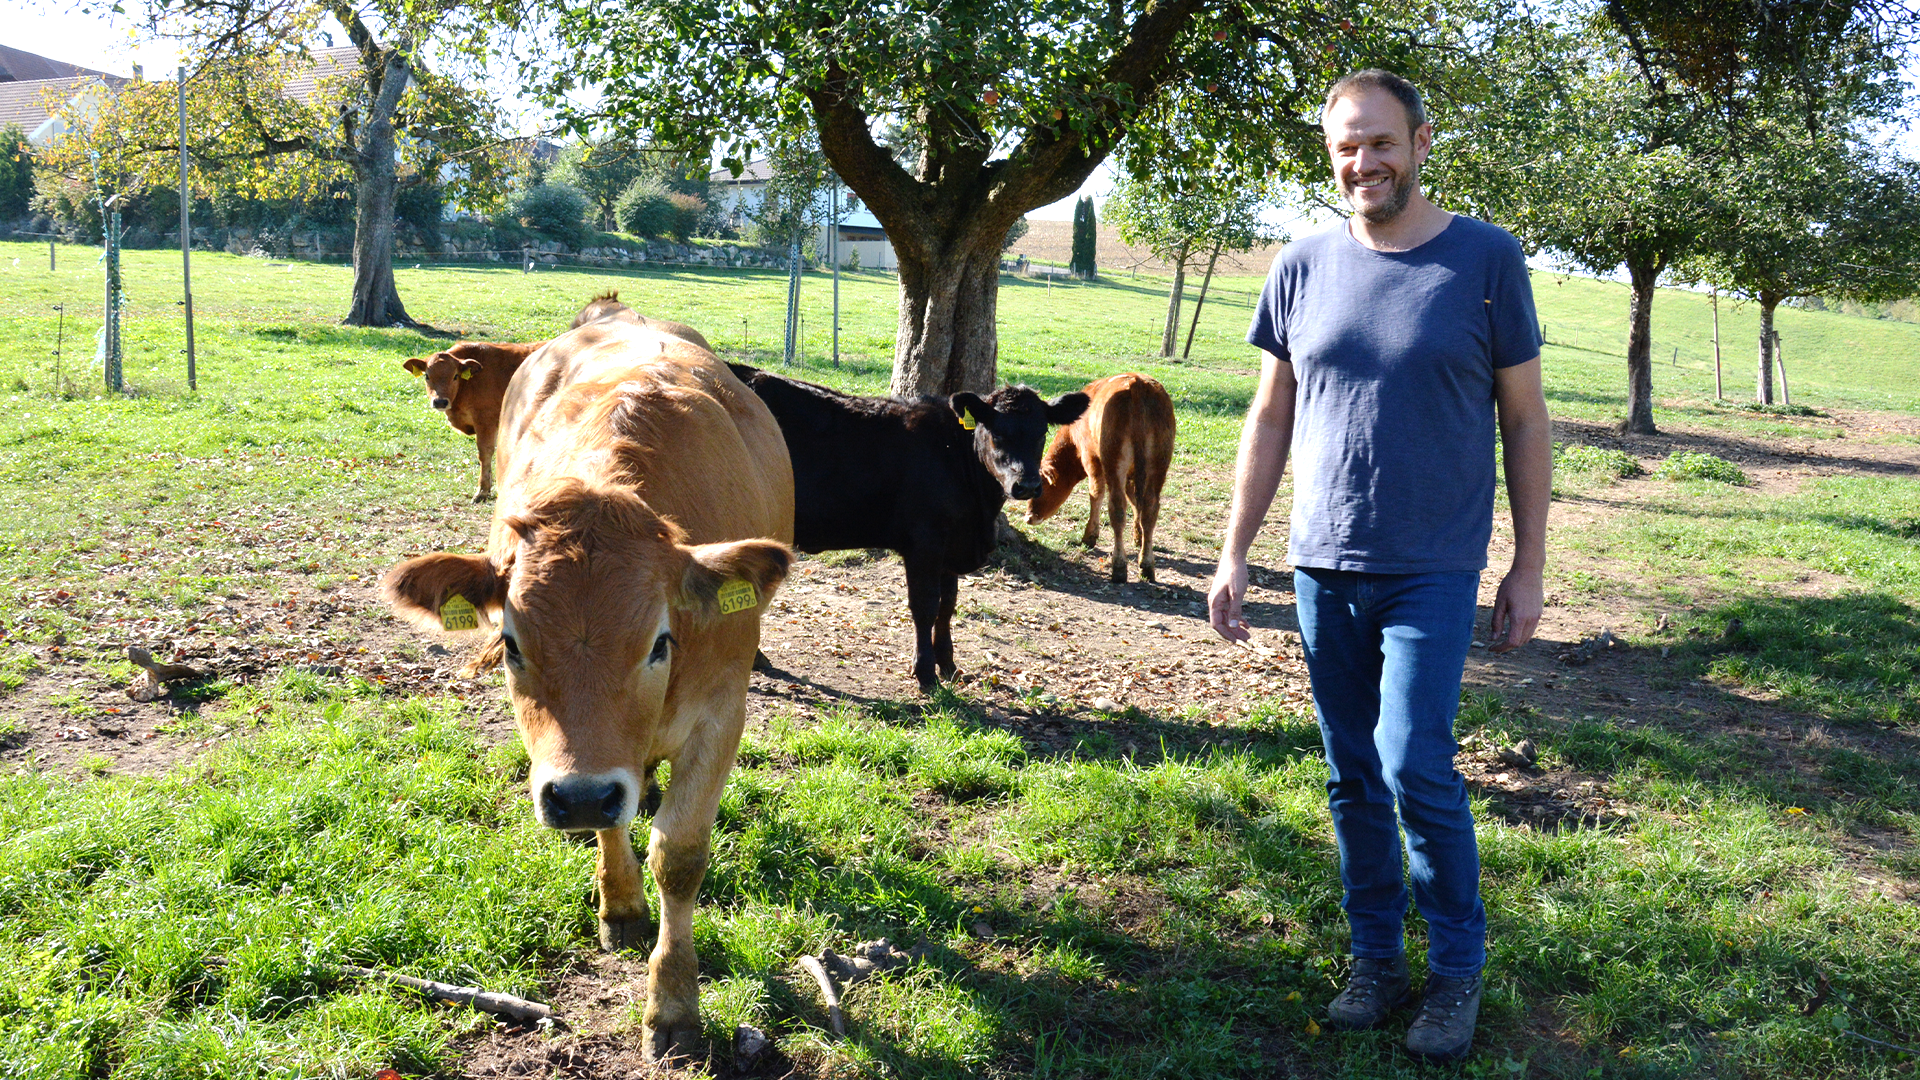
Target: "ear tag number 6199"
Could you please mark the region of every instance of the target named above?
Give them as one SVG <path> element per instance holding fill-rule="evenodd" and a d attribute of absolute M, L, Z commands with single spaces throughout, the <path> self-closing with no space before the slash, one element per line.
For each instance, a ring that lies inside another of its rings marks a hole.
<path fill-rule="evenodd" d="M 438 613 L 445 631 L 461 631 L 478 629 L 478 615 L 475 606 L 462 595 L 456 594 L 444 601 Z"/>
<path fill-rule="evenodd" d="M 757 592 L 751 582 L 741 579 L 733 579 L 721 585 L 717 593 L 717 604 L 719 612 L 724 615 L 731 614 L 757 606 L 758 602 Z"/>

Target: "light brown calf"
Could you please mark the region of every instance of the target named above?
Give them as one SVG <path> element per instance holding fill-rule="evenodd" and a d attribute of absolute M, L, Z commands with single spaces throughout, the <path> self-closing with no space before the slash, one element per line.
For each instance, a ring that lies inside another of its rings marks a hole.
<path fill-rule="evenodd" d="M 783 437 L 765 406 L 706 350 L 628 322 L 608 320 L 565 333 L 523 365 L 507 392 L 500 423 L 500 497 L 485 555 L 442 553 L 410 559 L 388 572 L 383 589 L 396 612 L 431 630 L 466 614 L 460 597 L 498 630 L 475 666 L 503 663 L 516 721 L 531 758 L 530 786 L 536 818 L 552 828 L 597 833 L 600 938 L 608 950 L 636 947 L 645 939 L 650 914 L 629 830 L 661 761 L 670 763 L 671 778 L 652 824 L 647 860 L 659 893 L 659 926 L 648 974 L 645 1052 L 654 1059 L 693 1051 L 700 1037 L 696 956 L 691 932 L 695 898 L 706 869 L 717 805 L 741 736 L 749 671 L 758 646 L 761 612 L 789 568 L 793 515 L 791 471 Z"/>
<path fill-rule="evenodd" d="M 1163 385 L 1149 376 L 1127 373 L 1096 380 L 1084 387 L 1092 402 L 1078 420 L 1056 432 L 1041 466 L 1042 492 L 1029 503 L 1028 524 L 1040 523 L 1055 513 L 1082 478 L 1090 479 L 1091 506 L 1081 542 L 1090 547 L 1098 542 L 1100 508 L 1104 496 L 1114 537 L 1109 577 L 1116 582 L 1126 581 L 1126 505 L 1131 501 L 1136 512 L 1135 533 L 1141 579 L 1154 581 L 1153 533 L 1157 523 L 1161 492 L 1171 462 L 1176 424 L 1171 400 Z"/>
<path fill-rule="evenodd" d="M 462 342 L 426 358 L 409 358 L 401 364 L 407 371 L 424 378 L 432 407 L 443 412 L 454 429 L 475 437 L 480 466 L 480 484 L 472 501 L 482 502 L 492 494 L 495 447 L 501 407 L 506 388 L 515 372 L 529 355 L 547 343 L 543 341 L 531 343 Z"/>
<path fill-rule="evenodd" d="M 711 344 L 697 330 L 685 324 L 643 316 L 619 299 L 617 290 L 612 290 L 594 297 L 577 315 L 570 327 L 577 328 L 593 321 L 612 316 L 631 320 L 646 328 L 689 342 L 712 352 Z"/>

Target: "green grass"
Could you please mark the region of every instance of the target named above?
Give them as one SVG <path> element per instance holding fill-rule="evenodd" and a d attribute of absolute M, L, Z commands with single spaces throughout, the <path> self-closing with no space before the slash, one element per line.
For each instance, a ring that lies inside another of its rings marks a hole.
<path fill-rule="evenodd" d="M 748 739 L 724 798 L 696 927 L 709 1041 L 724 1049 L 739 1022 L 767 1029 L 804 1076 L 1426 1076 L 1395 1047 L 1397 1031 L 1339 1035 L 1311 1025 L 1343 977 L 1344 927 L 1314 721 L 1279 707 L 1103 718 L 1057 750 L 993 726 L 981 700 L 941 696 L 783 713 Z M 1481 694 L 1468 699 L 1460 726 L 1504 742 L 1533 737 L 1545 763 L 1596 778 L 1619 813 L 1603 827 L 1540 832 L 1477 804 L 1493 950 L 1483 1032 L 1462 1076 L 1892 1078 L 1909 1065 L 1837 1028 L 1908 1042 L 1920 1028 L 1920 910 L 1860 887 L 1860 869 L 1914 878 L 1920 794 L 1908 741 L 1920 730 L 1920 481 L 1841 475 L 1772 495 L 1750 486 L 1638 479 L 1628 454 L 1570 443 L 1557 456 L 1611 511 L 1599 526 L 1554 534 L 1557 591 L 1678 614 L 1665 631 L 1621 632 L 1629 647 L 1669 651 L 1661 679 L 1734 711 L 1756 696 L 1801 718 L 1795 748 L 1664 705 L 1564 716 Z M 286 670 L 262 686 L 221 680 L 171 730 L 243 734 L 168 777 L 0 775 L 0 1075 L 40 1078 L 455 1075 L 455 1039 L 483 1020 L 337 975 L 348 962 L 537 996 L 593 946 L 589 849 L 535 828 L 524 799 L 524 750 L 483 745 L 461 699 L 398 700 L 369 685 Z M 46 670 L 33 652 L 133 625 L 182 632 L 237 600 L 318 603 L 342 582 L 365 583 L 405 552 L 476 545 L 490 511 L 468 505 L 475 461 L 398 365 L 441 339 L 338 327 L 347 271 L 197 254 L 199 391 L 186 392 L 173 253 L 130 252 L 129 397 L 105 396 L 86 362 L 98 320 L 98 266 L 76 248 L 48 275 L 44 247 L 0 243 L 0 624 L 0 703 Z M 1182 431 L 1167 502 L 1195 550 L 1217 537 L 1256 361 L 1243 342 L 1245 303 L 1210 299 L 1190 364 L 1154 358 L 1165 293 L 1149 280 L 1037 283 L 1007 278 L 1000 293 L 1001 371 L 1053 395 L 1116 370 L 1147 370 L 1174 391 Z M 415 316 L 463 336 L 532 340 L 558 331 L 588 296 L 611 286 L 645 312 L 695 324 L 729 357 L 773 365 L 786 277 L 776 271 L 541 271 L 400 267 L 400 290 Z M 1796 405 L 1920 409 L 1920 326 L 1782 310 Z M 1623 413 L 1625 290 L 1610 283 L 1537 277 L 1555 415 L 1609 424 Z M 1655 304 L 1656 368 L 1657 419 L 1736 437 L 1830 434 L 1823 417 L 1713 403 L 1705 296 L 1666 290 Z M 891 276 L 844 276 L 841 368 L 827 366 L 827 281 L 806 278 L 805 376 L 866 393 L 885 387 L 898 291 Z M 925 965 L 851 990 L 852 1039 L 836 1042 L 794 956 L 880 936 L 927 946 Z M 1754 335 L 1754 312 L 1722 305 L 1730 397 L 1741 398 L 1733 340 Z M 293 632 L 263 619 L 254 639 L 291 642 Z M 1254 557 L 1279 564 L 1284 541 L 1268 535 Z M 1050 523 L 1035 534 L 1058 547 L 1075 529 Z M 52 704 L 94 709 L 78 690 Z M 0 746 L 19 727 L 0 712 Z"/>

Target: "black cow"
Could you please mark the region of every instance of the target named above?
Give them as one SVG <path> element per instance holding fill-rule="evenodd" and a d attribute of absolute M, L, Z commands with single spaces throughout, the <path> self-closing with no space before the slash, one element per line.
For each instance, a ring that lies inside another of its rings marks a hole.
<path fill-rule="evenodd" d="M 985 398 L 969 393 L 911 399 L 853 396 L 744 365 L 729 364 L 734 373 L 760 396 L 780 423 L 795 473 L 795 548 L 805 552 L 884 547 L 902 555 L 916 634 L 915 676 L 923 692 L 956 674 L 950 628 L 961 574 L 980 569 L 995 549 L 997 516 L 1007 499 L 1028 500 L 1041 491 L 1040 457 L 1049 424 L 1070 424 L 1088 407 L 1088 395 L 1074 391 L 1047 403 L 1027 386 L 1005 386 Z"/>

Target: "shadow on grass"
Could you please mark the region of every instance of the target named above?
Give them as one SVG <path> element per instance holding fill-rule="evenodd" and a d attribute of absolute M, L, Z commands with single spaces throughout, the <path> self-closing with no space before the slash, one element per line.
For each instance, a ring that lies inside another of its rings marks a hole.
<path fill-rule="evenodd" d="M 1462 715 L 1464 729 L 1484 728 L 1502 743 L 1531 737 L 1541 750 L 1582 772 L 1605 777 L 1631 773 L 1644 778 L 1696 783 L 1750 799 L 1835 813 L 1870 826 L 1894 825 L 1893 814 L 1920 811 L 1920 610 L 1881 592 L 1840 596 L 1744 598 L 1695 615 L 1661 635 L 1672 644 L 1637 648 L 1617 646 L 1592 667 L 1574 669 L 1603 686 L 1612 670 L 1639 668 L 1656 693 L 1680 693 L 1678 705 L 1654 709 L 1602 690 L 1609 716 L 1558 710 L 1547 704 L 1512 707 L 1496 696 L 1471 697 Z"/>
<path fill-rule="evenodd" d="M 1817 466 L 1823 471 L 1839 469 L 1871 475 L 1912 476 L 1920 475 L 1911 464 L 1839 453 L 1805 453 L 1777 443 L 1769 443 L 1762 437 L 1745 438 L 1737 435 L 1697 432 L 1640 435 L 1624 433 L 1615 426 L 1557 417 L 1554 421 L 1556 439 L 1621 450 L 1640 458 L 1663 458 L 1677 451 L 1705 452 L 1736 463 L 1801 468 Z M 1814 431 L 1805 436 L 1829 446 L 1833 443 Z"/>

